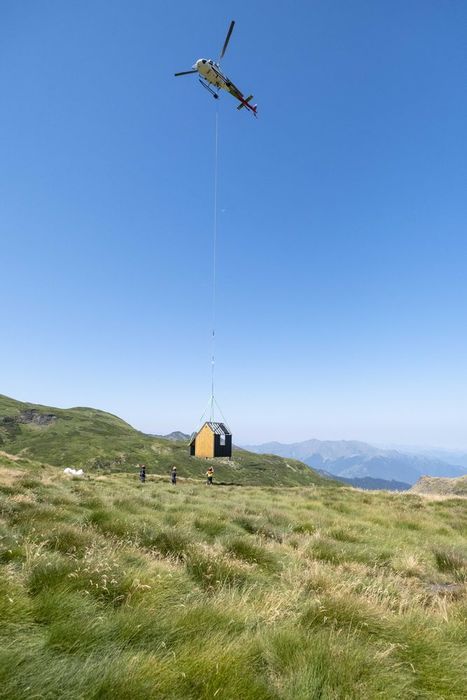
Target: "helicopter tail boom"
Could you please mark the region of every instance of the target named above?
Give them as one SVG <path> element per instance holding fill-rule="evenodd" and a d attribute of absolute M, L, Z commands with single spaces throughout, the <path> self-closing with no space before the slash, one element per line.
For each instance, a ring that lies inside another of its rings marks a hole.
<path fill-rule="evenodd" d="M 240 100 L 240 105 L 238 105 L 237 109 L 239 110 L 245 107 L 253 112 L 256 117 L 257 111 L 257 105 L 250 105 L 249 102 L 253 99 L 253 95 L 249 95 L 247 98 L 243 99 L 244 98 L 239 98 Z"/>

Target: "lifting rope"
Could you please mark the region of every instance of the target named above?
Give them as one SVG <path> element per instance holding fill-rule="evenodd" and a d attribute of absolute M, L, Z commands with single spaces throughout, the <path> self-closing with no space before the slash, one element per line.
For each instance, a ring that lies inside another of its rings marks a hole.
<path fill-rule="evenodd" d="M 218 213 L 217 209 L 218 199 L 218 158 L 219 150 L 218 146 L 219 140 L 219 112 L 216 106 L 215 119 L 215 143 L 214 166 L 214 199 L 213 226 L 212 264 L 212 324 L 211 347 L 211 387 L 210 410 L 210 421 L 214 421 L 214 406 L 218 404 L 215 400 L 215 340 L 216 318 L 216 275 L 217 253 L 217 233 Z"/>
<path fill-rule="evenodd" d="M 213 203 L 213 224 L 212 247 L 212 279 L 211 320 L 211 394 L 207 405 L 199 420 L 198 427 L 196 431 L 190 436 L 190 442 L 197 433 L 204 421 L 208 414 L 210 422 L 215 422 L 215 409 L 217 409 L 225 425 L 227 425 L 226 420 L 218 403 L 215 397 L 215 350 L 216 328 L 216 302 L 217 280 L 217 250 L 218 228 L 218 178 L 219 144 L 219 113 L 216 107 L 215 120 L 215 139 L 214 162 L 214 180 Z"/>

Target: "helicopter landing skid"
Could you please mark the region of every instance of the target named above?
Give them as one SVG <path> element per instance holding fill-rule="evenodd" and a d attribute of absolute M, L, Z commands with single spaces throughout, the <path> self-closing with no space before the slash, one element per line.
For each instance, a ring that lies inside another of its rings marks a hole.
<path fill-rule="evenodd" d="M 219 99 L 219 95 L 214 92 L 214 90 L 209 87 L 205 82 L 200 79 L 199 80 L 200 84 L 216 99 Z"/>

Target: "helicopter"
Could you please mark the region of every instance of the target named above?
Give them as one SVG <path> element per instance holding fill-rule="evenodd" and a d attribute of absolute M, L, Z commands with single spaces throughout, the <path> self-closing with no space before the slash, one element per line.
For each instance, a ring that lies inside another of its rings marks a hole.
<path fill-rule="evenodd" d="M 228 92 L 240 102 L 237 108 L 239 110 L 245 108 L 253 113 L 256 118 L 257 114 L 257 104 L 249 104 L 253 98 L 253 94 L 245 98 L 243 94 L 227 76 L 220 71 L 220 61 L 224 56 L 232 34 L 236 22 L 232 20 L 229 27 L 223 47 L 217 63 L 210 59 L 201 58 L 196 61 L 191 70 L 175 73 L 175 77 L 197 73 L 199 74 L 199 81 L 202 86 L 208 90 L 215 99 L 219 98 L 218 92 L 223 89 Z M 215 89 L 210 86 L 213 85 Z"/>

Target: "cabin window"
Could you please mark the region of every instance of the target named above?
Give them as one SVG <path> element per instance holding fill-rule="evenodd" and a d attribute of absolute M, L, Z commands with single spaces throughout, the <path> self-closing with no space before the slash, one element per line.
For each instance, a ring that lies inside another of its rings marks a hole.
<path fill-rule="evenodd" d="M 226 442 L 226 438 L 225 435 L 220 435 L 220 446 L 225 446 Z"/>

